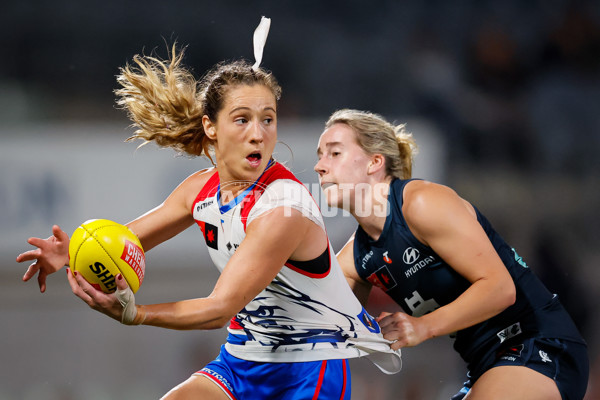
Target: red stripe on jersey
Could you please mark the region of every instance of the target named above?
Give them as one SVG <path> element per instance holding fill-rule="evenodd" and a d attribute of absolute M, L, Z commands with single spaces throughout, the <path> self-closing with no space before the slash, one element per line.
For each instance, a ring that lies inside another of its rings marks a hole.
<path fill-rule="evenodd" d="M 269 184 L 279 179 L 286 179 L 294 181 L 302 185 L 302 184 L 293 174 L 293 173 L 280 163 L 276 162 L 271 167 L 265 171 L 251 192 L 247 194 L 243 201 L 241 212 L 241 220 L 245 231 L 248 216 L 254 205 Z"/>
<path fill-rule="evenodd" d="M 343 377 L 342 394 L 341 392 L 340 400 L 343 400 L 345 395 L 346 388 L 347 382 L 347 372 L 346 367 L 348 360 L 343 360 Z"/>
<path fill-rule="evenodd" d="M 202 188 L 198 194 L 192 205 L 192 214 L 197 203 L 204 200 L 209 197 L 216 195 L 219 185 L 220 180 L 219 175 L 216 169 L 211 177 L 207 181 Z"/>
<path fill-rule="evenodd" d="M 305 276 L 312 278 L 319 279 L 327 277 L 331 269 L 331 253 L 328 246 L 324 253 L 320 256 L 312 260 L 299 262 L 299 261 L 288 260 L 284 265 L 289 268 Z M 327 269 L 323 272 L 312 272 L 306 270 L 311 268 L 311 267 L 319 269 L 319 265 L 322 261 L 326 251 L 327 260 L 326 265 Z M 304 269 L 292 264 L 294 262 L 304 266 Z"/>
<path fill-rule="evenodd" d="M 319 377 L 314 395 L 313 396 L 312 400 L 318 399 L 319 393 L 322 386 L 323 381 L 326 368 L 327 364 L 327 360 L 323 360 L 322 363 L 320 372 Z"/>
<path fill-rule="evenodd" d="M 198 203 L 205 200 L 207 198 L 215 195 L 218 189 L 220 180 L 218 173 L 215 168 L 215 171 L 211 177 L 207 181 L 202 188 L 196 197 L 196 198 L 192 204 L 191 211 L 194 216 L 194 211 Z M 205 221 L 195 220 L 204 235 L 206 235 L 205 228 Z"/>
<path fill-rule="evenodd" d="M 237 329 L 241 330 L 243 329 L 242 325 L 240 325 L 237 321 L 235 315 L 230 321 L 230 323 L 229 328 L 233 329 Z"/>
<path fill-rule="evenodd" d="M 296 267 L 295 266 L 291 264 L 286 262 L 284 265 L 292 270 L 310 278 L 312 278 L 319 279 L 324 278 L 328 275 L 331 270 L 331 268 L 329 268 L 326 272 L 319 274 L 315 273 L 311 273 Z"/>

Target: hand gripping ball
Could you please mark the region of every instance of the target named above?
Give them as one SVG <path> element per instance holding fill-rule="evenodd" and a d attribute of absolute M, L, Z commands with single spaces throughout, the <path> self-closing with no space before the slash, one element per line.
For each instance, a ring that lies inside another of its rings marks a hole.
<path fill-rule="evenodd" d="M 79 272 L 93 287 L 106 293 L 110 293 L 116 291 L 116 275 L 121 273 L 134 293 L 137 292 L 143 281 L 145 272 L 145 254 L 138 238 L 130 229 L 123 225 L 106 219 L 93 219 L 82 223 L 73 233 L 70 239 L 69 250 L 69 262 L 71 270 Z"/>

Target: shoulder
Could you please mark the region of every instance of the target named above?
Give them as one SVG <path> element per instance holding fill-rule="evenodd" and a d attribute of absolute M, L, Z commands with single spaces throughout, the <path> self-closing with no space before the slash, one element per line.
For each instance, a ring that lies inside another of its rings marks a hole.
<path fill-rule="evenodd" d="M 201 193 L 207 193 L 212 187 L 216 193 L 218 186 L 218 176 L 216 168 L 208 168 L 196 172 L 190 175 L 180 183 L 173 193 L 173 195 L 184 200 L 187 206 L 191 207 Z"/>
<path fill-rule="evenodd" d="M 461 215 L 466 209 L 465 205 L 466 201 L 461 198 L 453 189 L 447 186 L 427 181 L 420 180 L 416 180 L 408 183 L 405 188 L 402 209 L 404 217 L 408 225 L 417 237 L 421 237 L 429 232 L 438 230 L 444 222 L 452 215 Z"/>
<path fill-rule="evenodd" d="M 411 211 L 426 211 L 430 208 L 449 201 L 457 201 L 461 199 L 456 192 L 451 188 L 447 186 L 423 180 L 415 180 L 407 183 L 403 195 L 403 209 Z"/>
<path fill-rule="evenodd" d="M 218 177 L 217 169 L 213 167 L 197 171 L 192 174 L 185 179 L 182 183 L 192 182 L 195 184 L 201 184 L 202 186 L 210 179 L 214 177 Z"/>
<path fill-rule="evenodd" d="M 183 188 L 181 189 L 188 190 L 193 189 L 197 191 L 205 187 L 209 181 L 216 180 L 218 186 L 218 176 L 216 168 L 208 168 L 193 173 L 186 178 L 182 181 L 178 188 Z"/>

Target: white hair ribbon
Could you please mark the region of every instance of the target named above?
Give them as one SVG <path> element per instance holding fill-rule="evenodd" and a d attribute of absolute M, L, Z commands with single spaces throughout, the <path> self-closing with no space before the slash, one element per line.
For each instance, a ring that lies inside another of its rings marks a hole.
<path fill-rule="evenodd" d="M 253 71 L 257 71 L 259 67 L 262 60 L 263 52 L 266 41 L 270 27 L 271 19 L 263 16 L 259 24 L 254 33 L 253 40 L 255 63 L 252 67 Z"/>

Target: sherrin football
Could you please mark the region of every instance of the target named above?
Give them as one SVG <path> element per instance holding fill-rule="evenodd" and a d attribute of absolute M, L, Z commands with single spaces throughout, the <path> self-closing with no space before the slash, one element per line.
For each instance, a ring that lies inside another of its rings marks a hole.
<path fill-rule="evenodd" d="M 138 238 L 129 228 L 121 224 L 105 219 L 93 219 L 82 223 L 72 234 L 69 245 L 69 263 L 71 270 L 79 272 L 93 287 L 106 293 L 110 293 L 116 290 L 116 277 L 120 272 L 134 293 L 137 292 L 143 281 L 145 272 L 145 254 Z"/>

